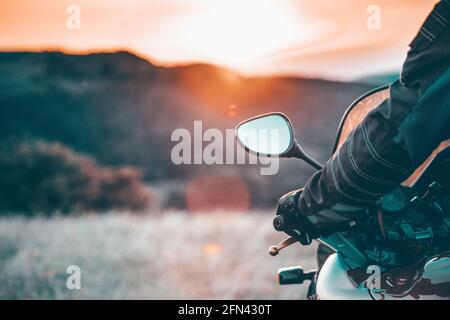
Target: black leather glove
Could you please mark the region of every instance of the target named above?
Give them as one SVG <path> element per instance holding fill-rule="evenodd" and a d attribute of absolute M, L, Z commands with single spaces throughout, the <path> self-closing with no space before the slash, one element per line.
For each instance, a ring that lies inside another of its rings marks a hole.
<path fill-rule="evenodd" d="M 319 237 L 318 229 L 315 226 L 308 218 L 301 213 L 298 207 L 298 200 L 303 189 L 299 189 L 290 192 L 282 196 L 279 200 L 276 214 L 277 216 L 274 220 L 274 228 L 278 231 L 282 231 L 294 237 L 304 245 L 312 243 L 311 240 Z"/>

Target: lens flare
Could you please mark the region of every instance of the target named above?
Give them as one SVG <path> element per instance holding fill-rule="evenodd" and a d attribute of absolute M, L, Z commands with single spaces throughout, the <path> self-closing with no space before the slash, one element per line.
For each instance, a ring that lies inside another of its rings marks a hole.
<path fill-rule="evenodd" d="M 239 177 L 225 176 L 208 175 L 195 177 L 188 185 L 185 193 L 186 205 L 190 213 L 206 213 L 223 209 L 232 212 L 244 212 L 248 210 L 250 205 L 250 194 L 247 186 L 243 180 Z"/>

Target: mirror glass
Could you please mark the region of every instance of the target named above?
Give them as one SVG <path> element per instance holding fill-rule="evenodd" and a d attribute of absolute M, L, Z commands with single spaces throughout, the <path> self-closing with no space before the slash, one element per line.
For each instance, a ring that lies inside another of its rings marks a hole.
<path fill-rule="evenodd" d="M 240 124 L 236 129 L 236 135 L 241 144 L 251 151 L 265 155 L 282 155 L 289 151 L 293 143 L 293 131 L 289 121 L 283 114 L 269 114 L 251 119 Z"/>

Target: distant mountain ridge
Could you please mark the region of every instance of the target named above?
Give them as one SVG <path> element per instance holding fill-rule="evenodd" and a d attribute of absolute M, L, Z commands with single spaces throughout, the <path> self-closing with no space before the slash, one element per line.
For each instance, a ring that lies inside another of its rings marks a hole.
<path fill-rule="evenodd" d="M 359 79 L 358 82 L 366 83 L 371 85 L 382 86 L 391 84 L 393 82 L 399 78 L 399 73 L 397 72 L 394 72 L 390 73 L 376 74 Z"/>

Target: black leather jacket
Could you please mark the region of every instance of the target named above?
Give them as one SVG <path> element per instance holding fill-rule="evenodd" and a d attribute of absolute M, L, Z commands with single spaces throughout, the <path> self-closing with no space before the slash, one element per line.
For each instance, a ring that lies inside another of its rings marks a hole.
<path fill-rule="evenodd" d="M 342 204 L 351 204 L 364 207 L 369 206 L 396 187 L 412 173 L 442 141 L 450 137 L 450 0 L 443 0 L 437 4 L 426 20 L 416 37 L 412 42 L 399 79 L 390 86 L 390 98 L 373 110 L 353 132 L 325 166 L 326 167 L 311 177 L 298 201 L 300 211 L 309 216 L 310 220 L 321 223 L 335 223 L 335 218 L 327 214 L 325 209 Z"/>

